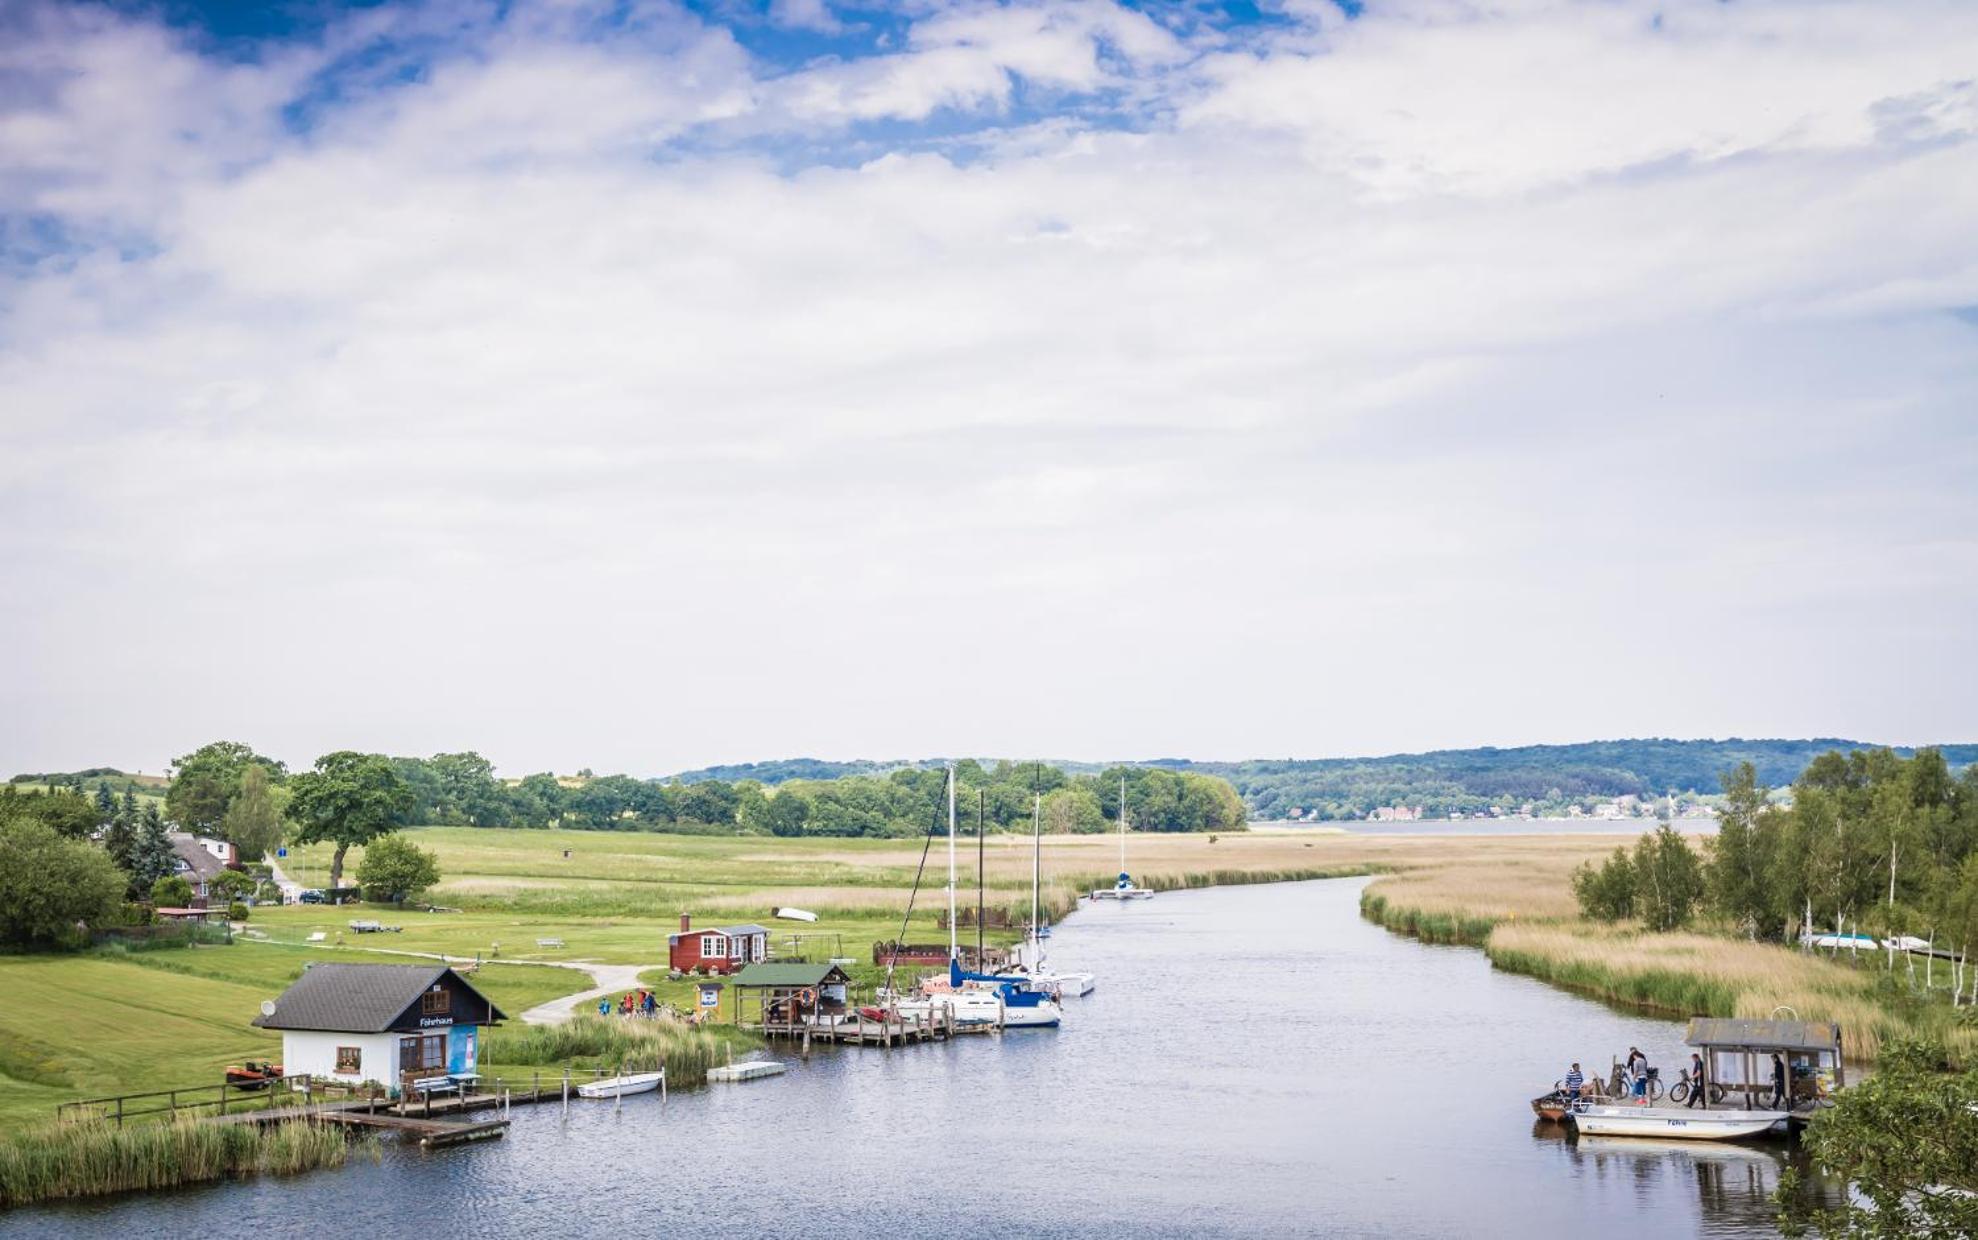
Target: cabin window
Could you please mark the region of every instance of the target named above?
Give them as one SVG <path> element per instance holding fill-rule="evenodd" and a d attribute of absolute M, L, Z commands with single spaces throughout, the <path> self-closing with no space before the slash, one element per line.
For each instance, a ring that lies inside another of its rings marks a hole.
<path fill-rule="evenodd" d="M 446 1060 L 446 1035 L 435 1035 L 404 1038 L 401 1042 L 401 1072 L 421 1072 L 444 1068 Z"/>
<path fill-rule="evenodd" d="M 340 1046 L 336 1048 L 335 1065 L 335 1072 L 339 1074 L 353 1074 L 361 1072 L 361 1048 L 354 1046 Z"/>
<path fill-rule="evenodd" d="M 422 1015 L 443 1015 L 449 1013 L 451 996 L 449 992 L 443 989 L 436 989 L 425 992 L 422 997 Z"/>
<path fill-rule="evenodd" d="M 701 942 L 700 955 L 704 958 L 718 958 L 726 955 L 726 945 L 723 935 L 704 935 Z"/>

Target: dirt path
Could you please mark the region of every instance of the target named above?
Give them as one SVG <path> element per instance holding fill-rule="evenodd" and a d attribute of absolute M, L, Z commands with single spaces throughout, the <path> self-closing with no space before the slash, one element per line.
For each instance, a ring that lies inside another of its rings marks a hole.
<path fill-rule="evenodd" d="M 584 1008 L 592 1007 L 599 998 L 608 994 L 613 995 L 638 988 L 640 972 L 665 966 L 592 964 L 573 962 L 555 962 L 563 966 L 581 970 L 590 974 L 596 984 L 593 988 L 552 1000 L 527 1010 L 519 1018 L 524 1023 L 541 1025 L 563 1023 Z"/>

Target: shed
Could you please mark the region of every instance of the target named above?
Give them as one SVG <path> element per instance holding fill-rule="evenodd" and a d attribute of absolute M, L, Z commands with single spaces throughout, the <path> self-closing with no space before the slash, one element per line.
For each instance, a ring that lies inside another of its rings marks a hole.
<path fill-rule="evenodd" d="M 680 932 L 668 936 L 669 968 L 682 973 L 699 970 L 714 973 L 726 974 L 767 959 L 769 929 L 750 923 L 694 930 L 690 915 L 682 913 L 680 920 Z"/>
<path fill-rule="evenodd" d="M 446 965 L 387 965 L 320 963 L 310 966 L 280 997 L 265 1005 L 253 1025 L 283 1032 L 283 1072 L 359 1084 L 371 1083 L 407 1091 L 414 1081 L 437 1076 L 470 1076 L 477 1070 L 479 1029 L 506 1019 L 502 1012 Z"/>
<path fill-rule="evenodd" d="M 734 975 L 730 986 L 735 996 L 734 1019 L 738 1025 L 749 1025 L 795 1027 L 821 1015 L 834 1017 L 844 1012 L 850 1003 L 850 977 L 836 964 L 783 963 L 753 963 Z"/>
<path fill-rule="evenodd" d="M 1838 1023 L 1790 1020 L 1696 1017 L 1691 1020 L 1685 1041 L 1702 1054 L 1706 1079 L 1750 1108 L 1773 1095 L 1772 1055 L 1777 1054 L 1788 1069 L 1788 1109 L 1798 1110 L 1812 1105 L 1818 1096 L 1845 1085 L 1842 1032 Z"/>

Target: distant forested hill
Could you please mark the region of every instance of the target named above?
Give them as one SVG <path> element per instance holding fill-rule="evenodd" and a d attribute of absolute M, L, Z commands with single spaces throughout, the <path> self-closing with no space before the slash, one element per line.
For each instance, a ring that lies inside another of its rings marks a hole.
<path fill-rule="evenodd" d="M 1872 743 L 1839 738 L 1686 740 L 1656 738 L 1501 748 L 1490 747 L 1361 758 L 1221 762 L 1157 759 L 1136 764 L 1220 776 L 1237 788 L 1255 818 L 1276 819 L 1300 809 L 1305 817 L 1362 818 L 1381 806 L 1417 806 L 1432 814 L 1520 809 L 1528 805 L 1541 812 L 1562 812 L 1571 806 L 1624 796 L 1653 797 L 1671 791 L 1706 795 L 1718 793 L 1722 774 L 1747 760 L 1756 767 L 1761 781 L 1775 787 L 1791 783 L 1815 756 L 1826 751 L 1880 748 Z M 940 760 L 831 762 L 802 759 L 712 768 L 680 774 L 681 781 L 753 779 L 767 784 L 932 767 Z M 1978 744 L 1941 746 L 1953 769 L 1978 761 Z M 1073 774 L 1096 772 L 1101 764 L 1057 761 L 1048 763 Z"/>

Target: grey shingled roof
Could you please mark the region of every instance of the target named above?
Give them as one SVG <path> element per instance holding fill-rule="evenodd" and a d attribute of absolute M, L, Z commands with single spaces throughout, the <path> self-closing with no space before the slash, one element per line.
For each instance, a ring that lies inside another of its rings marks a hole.
<path fill-rule="evenodd" d="M 717 932 L 734 937 L 743 936 L 751 934 L 767 934 L 771 932 L 765 927 L 751 923 L 731 926 L 719 927 Z"/>
<path fill-rule="evenodd" d="M 1840 1046 L 1840 1030 L 1838 1025 L 1825 1022 L 1696 1017 L 1691 1020 L 1686 1040 L 1689 1045 L 1697 1047 L 1803 1050 L 1834 1050 Z"/>
<path fill-rule="evenodd" d="M 310 966 L 276 1001 L 274 1014 L 256 1017 L 252 1023 L 263 1028 L 363 1033 L 384 1032 L 428 989 L 451 971 L 447 965 L 392 965 L 321 963 Z M 503 1015 L 489 1003 L 491 1021 L 503 1019 Z M 461 985 L 473 993 L 472 988 L 456 975 Z"/>

